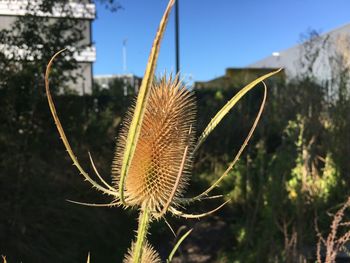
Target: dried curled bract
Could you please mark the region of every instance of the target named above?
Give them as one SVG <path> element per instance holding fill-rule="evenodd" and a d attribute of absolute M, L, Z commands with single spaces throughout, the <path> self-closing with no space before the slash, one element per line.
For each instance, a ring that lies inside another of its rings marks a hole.
<path fill-rule="evenodd" d="M 125 196 L 128 204 L 141 207 L 147 207 L 150 211 L 159 212 L 167 203 L 170 198 L 174 203 L 178 197 L 180 197 L 187 182 L 191 163 L 190 153 L 193 148 L 194 142 L 195 103 L 192 93 L 186 89 L 178 77 L 168 79 L 164 77 L 159 81 L 154 81 L 151 90 L 135 152 L 125 182 Z M 112 167 L 112 174 L 116 188 L 119 184 L 122 160 L 130 123 L 132 119 L 134 107 L 131 107 L 126 116 L 118 141 L 118 145 Z M 183 166 L 182 163 L 185 151 L 187 154 Z M 179 171 L 182 172 L 179 176 Z"/>
<path fill-rule="evenodd" d="M 155 251 L 153 247 L 147 242 L 145 242 L 144 247 L 143 245 L 142 250 L 141 263 L 161 263 L 161 259 L 157 251 Z M 134 251 L 135 243 L 132 243 L 131 249 L 129 249 L 123 261 L 123 263 L 134 263 L 135 261 L 133 257 L 134 253 Z"/>

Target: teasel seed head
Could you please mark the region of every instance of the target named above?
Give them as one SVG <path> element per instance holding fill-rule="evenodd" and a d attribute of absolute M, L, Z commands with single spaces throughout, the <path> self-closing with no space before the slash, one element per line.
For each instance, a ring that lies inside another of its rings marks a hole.
<path fill-rule="evenodd" d="M 193 149 L 195 132 L 194 127 L 196 110 L 195 105 L 194 96 L 184 85 L 177 75 L 174 79 L 170 76 L 153 81 L 150 95 L 141 127 L 141 131 L 133 158 L 131 162 L 125 182 L 125 195 L 127 203 L 134 206 L 146 207 L 155 213 L 161 211 L 167 204 L 170 198 L 173 206 L 177 200 L 181 196 L 188 181 L 190 169 L 192 164 L 191 153 Z M 118 144 L 112 167 L 112 175 L 116 188 L 119 184 L 121 165 L 129 127 L 132 119 L 134 107 L 131 107 L 126 115 L 118 140 Z M 178 179 L 180 169 L 184 170 Z M 187 153 L 185 157 L 185 161 L 183 162 L 184 153 Z"/>
<path fill-rule="evenodd" d="M 157 251 L 146 241 L 142 249 L 141 263 L 161 263 L 161 259 Z M 133 257 L 134 251 L 133 251 L 135 247 L 135 243 L 132 243 L 131 247 L 128 251 L 124 258 L 123 263 L 134 263 L 135 261 Z"/>

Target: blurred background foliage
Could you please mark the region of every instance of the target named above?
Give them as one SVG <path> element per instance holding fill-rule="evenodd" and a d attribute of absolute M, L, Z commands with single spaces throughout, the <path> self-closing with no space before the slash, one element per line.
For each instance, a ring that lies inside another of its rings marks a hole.
<path fill-rule="evenodd" d="M 336 100 L 331 100 L 322 93 L 325 88 L 306 79 L 295 83 L 270 85 L 268 102 L 262 119 L 246 152 L 230 175 L 214 193 L 227 193 L 232 202 L 224 209 L 210 218 L 200 221 L 169 220 L 176 229 L 184 224 L 195 228 L 193 235 L 185 244 L 181 254 L 191 254 L 189 247 L 199 247 L 198 255 L 210 255 L 209 263 L 217 257 L 219 262 L 235 260 L 239 262 L 286 262 L 289 258 L 312 257 L 317 239 L 314 229 L 314 219 L 317 214 L 321 230 L 326 231 L 329 225 L 329 209 L 342 202 L 348 193 L 349 177 L 348 146 L 350 105 L 348 94 L 340 94 Z M 35 69 L 30 73 L 27 67 L 7 75 L 7 85 L 1 87 L 0 141 L 1 187 L 0 196 L 0 243 L 1 253 L 7 255 L 9 262 L 45 262 L 82 262 L 90 250 L 94 262 L 119 262 L 129 244 L 136 225 L 136 213 L 117 208 L 96 208 L 84 207 L 68 203 L 65 199 L 106 203 L 112 201 L 93 190 L 83 181 L 69 159 L 58 136 L 48 109 L 45 96 L 41 93 L 43 82 L 35 80 Z M 133 100 L 133 96 L 123 96 L 123 83 L 116 81 L 109 90 L 95 88 L 92 95 L 58 95 L 55 99 L 60 117 L 77 155 L 85 167 L 91 167 L 88 161 L 87 152 L 91 152 L 97 166 L 105 177 L 110 181 L 110 167 L 119 127 L 125 112 Z M 188 195 L 195 194 L 206 187 L 220 175 L 239 148 L 253 121 L 261 100 L 262 90 L 257 89 L 245 97 L 209 138 L 197 155 Z M 229 89 L 212 89 L 194 90 L 198 103 L 198 132 L 202 131 L 213 115 L 241 87 L 233 87 Z M 173 238 L 164 223 L 158 223 L 153 227 L 151 239 L 165 256 L 168 252 Z M 213 200 L 194 205 L 191 211 L 203 211 L 216 205 Z"/>
<path fill-rule="evenodd" d="M 193 233 L 180 250 L 177 259 L 186 262 L 301 262 L 314 259 L 317 240 L 314 221 L 318 220 L 320 232 L 328 232 L 330 220 L 328 213 L 333 213 L 347 197 L 350 184 L 350 146 L 350 112 L 349 69 L 344 67 L 337 71 L 333 81 L 321 86 L 310 76 L 303 76 L 290 82 L 269 82 L 268 100 L 262 119 L 246 151 L 230 175 L 214 192 L 218 194 L 227 193 L 226 197 L 232 200 L 225 208 L 206 219 L 188 221 L 170 218 L 170 223 L 175 230 L 194 227 Z M 60 41 L 53 40 L 42 51 L 43 55 L 28 62 L 8 61 L 0 54 L 0 254 L 7 255 L 8 262 L 84 262 L 90 250 L 92 262 L 120 262 L 130 244 L 137 220 L 135 211 L 126 211 L 121 208 L 91 208 L 68 203 L 66 199 L 97 203 L 107 203 L 111 200 L 90 188 L 71 164 L 57 133 L 46 102 L 43 76 L 45 67 L 53 52 L 65 46 L 79 42 L 79 31 L 74 38 L 65 38 L 65 30 L 71 21 L 66 25 L 47 25 L 47 35 L 35 37 L 39 44 L 54 33 L 61 36 Z M 123 83 L 115 81 L 108 90 L 95 85 L 91 95 L 79 96 L 69 92 L 62 93 L 66 82 L 73 80 L 68 72 L 76 67 L 76 61 L 60 59 L 55 63 L 51 81 L 60 118 L 75 152 L 85 168 L 90 166 L 86 152 L 90 151 L 101 174 L 110 182 L 110 167 L 119 127 L 125 112 L 134 99 L 133 95 L 123 96 Z M 198 193 L 221 175 L 238 150 L 251 126 L 262 100 L 262 89 L 257 88 L 243 99 L 208 139 L 196 156 L 192 179 L 189 189 L 188 196 Z M 214 115 L 242 86 L 232 86 L 225 88 L 196 89 L 194 92 L 198 102 L 198 121 L 197 130 L 199 134 Z M 163 257 L 168 254 L 174 238 L 164 222 L 159 222 L 152 226 L 150 239 Z M 193 205 L 189 212 L 207 211 L 218 203 L 210 200 Z M 42 21 L 31 18 L 18 24 L 18 30 L 27 30 Z M 21 40 L 9 32 L 0 32 L 10 43 Z M 32 43 L 35 35 L 21 32 L 20 37 L 31 37 L 20 41 Z M 21 23 L 32 23 L 27 28 Z"/>

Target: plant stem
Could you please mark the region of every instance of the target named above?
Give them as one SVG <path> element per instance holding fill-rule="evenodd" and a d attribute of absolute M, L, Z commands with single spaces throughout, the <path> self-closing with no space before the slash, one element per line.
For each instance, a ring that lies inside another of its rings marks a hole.
<path fill-rule="evenodd" d="M 150 221 L 150 214 L 147 208 L 145 208 L 140 211 L 139 223 L 138 227 L 136 244 L 135 245 L 133 258 L 135 263 L 141 263 L 142 252 L 145 239 L 145 238 L 147 234 Z"/>

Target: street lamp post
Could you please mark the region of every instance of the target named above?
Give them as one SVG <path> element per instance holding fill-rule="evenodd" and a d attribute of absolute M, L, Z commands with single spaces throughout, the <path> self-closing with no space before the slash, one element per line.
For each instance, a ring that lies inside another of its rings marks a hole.
<path fill-rule="evenodd" d="M 180 49 L 179 44 L 179 0 L 176 0 L 175 3 L 175 49 L 176 67 L 176 72 L 178 75 L 180 70 L 180 66 L 179 49 Z"/>

